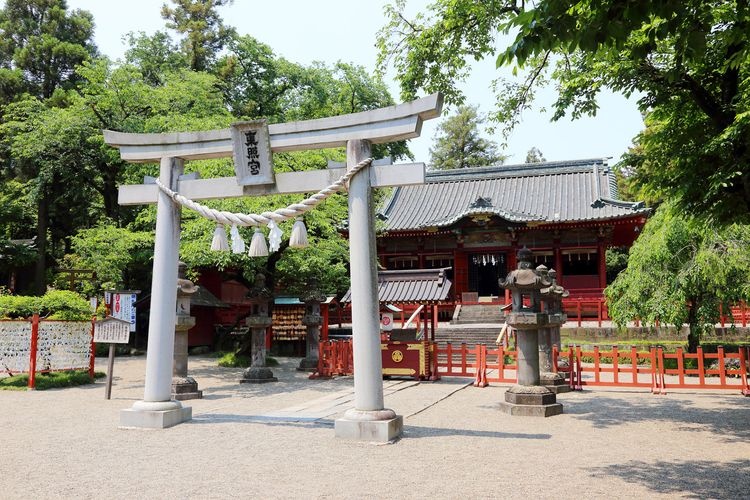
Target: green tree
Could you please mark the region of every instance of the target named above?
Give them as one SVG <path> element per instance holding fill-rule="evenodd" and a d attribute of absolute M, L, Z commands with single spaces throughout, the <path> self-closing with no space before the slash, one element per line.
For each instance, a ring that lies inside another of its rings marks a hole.
<path fill-rule="evenodd" d="M 94 20 L 88 11 L 77 10 L 68 12 L 66 0 L 6 0 L 5 6 L 0 12 L 0 65 L 4 72 L 15 71 L 21 74 L 24 90 L 42 99 L 50 98 L 57 88 L 71 88 L 78 78 L 74 70 L 76 66 L 96 54 L 96 48 L 93 42 Z"/>
<path fill-rule="evenodd" d="M 66 256 L 63 262 L 67 269 L 87 269 L 96 273 L 96 282 L 83 282 L 79 291 L 87 296 L 95 295 L 103 289 L 126 289 L 139 287 L 147 274 L 147 270 L 153 256 L 153 232 L 135 231 L 118 227 L 111 222 L 103 221 L 95 227 L 78 231 L 72 238 L 72 252 Z"/>
<path fill-rule="evenodd" d="M 156 86 L 164 83 L 167 74 L 188 68 L 188 61 L 185 55 L 180 52 L 177 45 L 166 32 L 158 31 L 151 35 L 147 35 L 143 32 L 127 34 L 127 40 L 129 47 L 125 54 L 125 61 L 139 70 L 148 84 Z"/>
<path fill-rule="evenodd" d="M 176 31 L 184 37 L 181 45 L 190 67 L 194 71 L 209 71 L 216 60 L 217 55 L 236 31 L 232 28 L 225 26 L 222 19 L 218 13 L 217 8 L 225 5 L 232 4 L 234 0 L 172 0 L 173 7 L 163 3 L 161 15 L 167 22 L 167 27 Z"/>
<path fill-rule="evenodd" d="M 54 191 L 63 186 L 57 186 L 59 169 L 51 168 L 49 151 L 42 151 L 48 159 L 38 159 L 30 154 L 34 148 L 33 144 L 8 135 L 18 131 L 32 132 L 48 111 L 43 108 L 49 105 L 65 105 L 66 97 L 64 90 L 72 87 L 78 79 L 74 67 L 96 54 L 96 49 L 93 40 L 93 21 L 90 13 L 79 10 L 68 12 L 65 0 L 8 0 L 0 12 L 0 80 L 4 101 L 3 143 L 7 177 L 19 175 L 24 179 L 34 179 L 33 190 L 37 204 L 37 228 L 36 243 L 38 251 L 35 278 L 38 295 L 46 290 L 47 241 Z M 9 103 L 19 99 L 24 100 L 10 110 Z M 57 132 L 67 132 L 58 126 Z M 70 196 L 78 196 L 74 193 L 64 192 Z M 62 139 L 48 138 L 53 141 Z"/>
<path fill-rule="evenodd" d="M 392 59 L 405 96 L 415 95 L 418 90 L 445 92 L 449 101 L 460 102 L 463 97 L 455 86 L 468 72 L 467 60 L 496 56 L 498 67 L 514 63 L 526 72 L 521 84 L 500 87 L 502 100 L 495 118 L 513 125 L 533 97 L 535 89 L 548 73 L 559 84 L 554 120 L 569 113 L 574 117 L 596 114 L 598 93 L 605 87 L 629 96 L 637 94 L 639 107 L 649 120 L 649 130 L 635 140 L 641 148 L 625 158 L 624 163 L 635 170 L 646 169 L 639 182 L 676 199 L 682 209 L 728 221 L 747 220 L 750 213 L 750 117 L 749 54 L 750 8 L 747 3 L 728 0 L 688 0 L 609 2 L 544 0 L 531 4 L 516 1 L 476 2 L 469 0 L 437 0 L 430 8 L 430 13 L 409 21 L 402 14 L 403 0 L 388 9 L 390 22 L 380 32 L 381 65 Z M 518 34 L 507 49 L 497 49 L 500 35 L 511 32 Z"/>
<path fill-rule="evenodd" d="M 497 147 L 495 143 L 481 137 L 479 128 L 484 122 L 484 118 L 477 112 L 477 106 L 459 106 L 455 114 L 444 119 L 438 126 L 434 140 L 434 145 L 430 149 L 430 165 L 432 169 L 441 170 L 488 166 L 504 162 L 505 156 L 497 154 Z"/>
<path fill-rule="evenodd" d="M 719 320 L 720 306 L 726 311 L 731 303 L 750 298 L 750 286 L 746 277 L 750 264 L 750 225 L 734 224 L 719 228 L 700 219 L 681 215 L 673 203 L 666 203 L 660 207 L 648 223 L 630 251 L 627 266 L 606 290 L 610 316 L 621 325 L 638 318 L 648 325 L 653 325 L 658 321 L 680 327 L 684 324 L 689 326 L 688 349 L 693 353 L 699 344 L 702 333 L 710 331 Z"/>
<path fill-rule="evenodd" d="M 547 161 L 542 152 L 536 147 L 532 147 L 527 153 L 525 163 L 538 163 Z"/>

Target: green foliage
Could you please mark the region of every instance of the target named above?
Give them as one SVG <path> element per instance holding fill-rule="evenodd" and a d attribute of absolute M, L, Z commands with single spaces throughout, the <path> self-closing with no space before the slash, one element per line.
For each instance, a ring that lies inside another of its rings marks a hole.
<path fill-rule="evenodd" d="M 150 263 L 153 253 L 153 234 L 149 232 L 133 231 L 106 223 L 93 228 L 80 230 L 71 240 L 72 249 L 74 253 L 71 257 L 71 267 L 82 269 L 90 269 L 96 273 L 98 288 L 86 292 L 100 291 L 98 287 L 114 289 L 127 286 L 126 274 L 128 269 L 139 266 L 143 267 Z"/>
<path fill-rule="evenodd" d="M 609 247 L 606 252 L 606 269 L 607 283 L 611 283 L 627 266 L 629 251 L 628 247 Z"/>
<path fill-rule="evenodd" d="M 460 106 L 455 114 L 444 119 L 439 125 L 434 140 L 434 146 L 430 148 L 431 168 L 438 170 L 489 166 L 503 163 L 505 156 L 497 154 L 497 144 L 481 137 L 479 128 L 484 122 L 484 117 L 480 116 L 476 106 Z"/>
<path fill-rule="evenodd" d="M 599 93 L 606 88 L 638 99 L 639 108 L 647 117 L 648 129 L 636 138 L 636 147 L 624 160 L 622 167 L 630 170 L 635 183 L 658 198 L 672 198 L 687 212 L 727 222 L 746 222 L 750 215 L 750 68 L 750 10 L 745 3 L 721 0 L 599 2 L 584 0 L 572 3 L 549 0 L 534 2 L 476 2 L 472 0 L 436 0 L 427 11 L 410 20 L 403 15 L 404 1 L 400 0 L 386 10 L 389 22 L 379 33 L 380 69 L 392 62 L 405 97 L 414 97 L 420 89 L 427 92 L 444 91 L 448 102 L 460 103 L 465 99 L 456 86 L 467 75 L 469 59 L 496 58 L 498 67 L 515 64 L 514 73 L 522 76 L 516 81 L 494 83 L 499 106 L 493 118 L 512 128 L 534 99 L 535 90 L 552 78 L 557 84 L 554 120 L 569 114 L 574 118 L 597 113 Z M 504 34 L 516 37 L 506 49 L 498 49 L 497 39 Z"/>
<path fill-rule="evenodd" d="M 737 224 L 721 228 L 710 225 L 699 219 L 687 217 L 679 213 L 672 204 L 664 204 L 645 226 L 642 234 L 631 249 L 626 268 L 605 291 L 611 317 L 620 325 L 639 317 L 646 325 L 653 325 L 657 321 L 673 325 L 689 324 L 689 349 L 694 350 L 702 333 L 712 328 L 719 319 L 719 307 L 750 298 L 750 285 L 746 277 L 750 264 L 750 226 Z"/>
<path fill-rule="evenodd" d="M 190 69 L 194 71 L 206 71 L 210 69 L 217 55 L 234 33 L 234 29 L 225 26 L 216 8 L 233 2 L 233 0 L 171 0 L 175 7 L 171 8 L 166 4 L 162 5 L 161 16 L 167 21 L 167 27 L 176 31 L 185 37 L 182 42 L 182 49 L 188 61 Z"/>
<path fill-rule="evenodd" d="M 35 379 L 35 390 L 72 387 L 94 383 L 94 379 L 102 378 L 107 375 L 102 372 L 95 372 L 93 380 L 89 375 L 88 371 L 82 370 L 67 371 L 43 373 L 37 373 Z M 26 390 L 28 384 L 29 374 L 23 374 L 4 378 L 0 378 L 0 390 Z"/>
<path fill-rule="evenodd" d="M 54 320 L 89 320 L 93 315 L 88 301 L 76 293 L 62 290 L 51 290 L 41 297 L 8 295 L 0 295 L 0 318 L 12 319 L 27 318 L 35 314 Z"/>
<path fill-rule="evenodd" d="M 532 147 L 527 153 L 525 163 L 538 163 L 547 161 L 540 149 L 536 147 Z"/>
<path fill-rule="evenodd" d="M 221 355 L 218 361 L 218 366 L 222 367 L 235 368 L 248 368 L 251 364 L 251 358 L 248 356 L 239 356 L 232 352 Z"/>
<path fill-rule="evenodd" d="M 77 80 L 77 75 L 72 71 L 77 65 L 93 56 L 97 52 L 93 42 L 94 23 L 90 13 L 79 10 L 68 12 L 65 0 L 6 0 L 0 14 L 0 60 L 7 76 L 9 71 L 17 71 L 16 86 L 33 95 L 45 99 L 51 97 L 57 88 L 70 88 Z"/>

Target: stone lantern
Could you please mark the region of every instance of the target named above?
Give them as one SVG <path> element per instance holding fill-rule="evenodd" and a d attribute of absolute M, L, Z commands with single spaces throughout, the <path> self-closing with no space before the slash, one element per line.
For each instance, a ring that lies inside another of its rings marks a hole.
<path fill-rule="evenodd" d="M 555 393 L 569 392 L 570 388 L 562 375 L 554 371 L 552 351 L 552 347 L 556 344 L 560 348 L 561 342 L 560 329 L 567 319 L 562 308 L 562 299 L 569 296 L 569 291 L 557 284 L 556 279 L 557 272 L 553 269 L 547 271 L 545 266 L 538 266 L 537 271 L 546 275 L 550 285 L 546 288 L 540 289 L 541 297 L 548 315 L 547 328 L 539 330 L 540 383 Z"/>
<path fill-rule="evenodd" d="M 318 367 L 320 329 L 323 319 L 321 312 L 321 303 L 325 302 L 326 298 L 325 294 L 320 291 L 317 281 L 311 281 L 309 285 L 309 291 L 300 299 L 305 305 L 305 313 L 302 319 L 302 323 L 306 326 L 306 357 L 302 359 L 297 369 L 301 371 L 315 372 Z"/>
<path fill-rule="evenodd" d="M 199 288 L 186 278 L 186 266 L 184 262 L 178 262 L 178 269 L 175 333 L 172 387 L 172 399 L 179 400 L 197 399 L 202 398 L 202 391 L 198 390 L 198 384 L 193 378 L 188 376 L 188 332 L 196 323 L 195 317 L 190 316 L 190 309 L 191 297 Z"/>
<path fill-rule="evenodd" d="M 510 290 L 512 298 L 512 309 L 505 322 L 517 331 L 518 341 L 518 383 L 505 392 L 505 401 L 501 403 L 501 409 L 511 415 L 534 416 L 550 416 L 562 413 L 562 405 L 556 402 L 556 394 L 540 384 L 539 355 L 539 331 L 548 327 L 549 313 L 541 311 L 541 289 L 549 287 L 550 283 L 548 276 L 534 270 L 531 262 L 532 252 L 525 247 L 517 253 L 518 268 L 510 272 L 504 280 L 500 280 L 500 286 Z"/>
<path fill-rule="evenodd" d="M 251 366 L 244 371 L 240 383 L 260 383 L 273 382 L 278 380 L 266 365 L 266 330 L 272 323 L 269 304 L 272 299 L 272 293 L 265 285 L 265 275 L 258 273 L 255 278 L 254 284 L 248 292 L 248 296 L 251 309 L 250 314 L 246 319 L 246 325 L 251 329 L 251 345 L 252 351 Z"/>

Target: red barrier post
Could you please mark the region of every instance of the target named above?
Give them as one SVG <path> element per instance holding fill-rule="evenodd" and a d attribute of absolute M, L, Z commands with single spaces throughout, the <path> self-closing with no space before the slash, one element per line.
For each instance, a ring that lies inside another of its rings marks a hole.
<path fill-rule="evenodd" d="M 32 316 L 32 329 L 30 343 L 29 375 L 28 387 L 35 390 L 36 357 L 37 358 L 38 333 L 39 325 L 39 317 L 37 313 Z"/>
<path fill-rule="evenodd" d="M 676 350 L 677 361 L 678 379 L 679 386 L 683 386 L 685 382 L 684 376 L 685 376 L 684 364 L 684 360 L 683 349 L 679 346 Z"/>
<path fill-rule="evenodd" d="M 630 354 L 631 360 L 631 367 L 632 377 L 633 383 L 638 383 L 638 368 L 637 363 L 638 359 L 637 350 L 636 346 L 631 346 L 631 350 Z"/>
<path fill-rule="evenodd" d="M 740 357 L 740 370 L 742 386 L 742 390 L 741 393 L 745 396 L 750 396 L 750 387 L 748 384 L 748 379 L 747 375 L 748 369 L 748 354 L 750 351 L 750 349 L 745 347 L 740 347 L 739 351 Z"/>
<path fill-rule="evenodd" d="M 705 381 L 705 375 L 704 356 L 702 347 L 698 346 L 696 351 L 697 357 L 698 366 L 699 384 L 704 387 Z"/>
<path fill-rule="evenodd" d="M 724 353 L 724 349 L 722 345 L 717 348 L 720 384 L 723 388 L 726 384 L 725 360 Z"/>

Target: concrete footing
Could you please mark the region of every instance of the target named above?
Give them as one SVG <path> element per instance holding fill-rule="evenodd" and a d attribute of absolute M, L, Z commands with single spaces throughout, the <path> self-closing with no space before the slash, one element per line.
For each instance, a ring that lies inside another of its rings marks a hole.
<path fill-rule="evenodd" d="M 372 411 L 364 411 L 352 409 L 347 411 L 342 418 L 334 420 L 335 435 L 337 438 L 382 443 L 388 443 L 400 437 L 403 431 L 403 417 L 395 414 L 393 410 L 388 409 Z"/>
<path fill-rule="evenodd" d="M 243 372 L 243 377 L 240 381 L 240 383 L 251 383 L 255 384 L 272 382 L 279 381 L 268 367 L 251 367 Z"/>
<path fill-rule="evenodd" d="M 510 388 L 505 394 L 505 401 L 500 403 L 500 410 L 510 415 L 519 416 L 548 417 L 564 413 L 562 404 L 556 402 L 556 394 L 541 386 L 519 386 L 517 385 Z"/>
<path fill-rule="evenodd" d="M 120 415 L 120 428 L 164 429 L 188 421 L 192 419 L 192 407 L 184 407 L 177 401 L 155 402 L 150 402 L 138 401 L 129 409 L 121 410 Z"/>
<path fill-rule="evenodd" d="M 198 389 L 198 383 L 191 377 L 173 377 L 172 382 L 172 399 L 179 401 L 194 399 L 202 399 L 202 391 Z"/>

